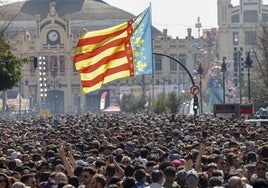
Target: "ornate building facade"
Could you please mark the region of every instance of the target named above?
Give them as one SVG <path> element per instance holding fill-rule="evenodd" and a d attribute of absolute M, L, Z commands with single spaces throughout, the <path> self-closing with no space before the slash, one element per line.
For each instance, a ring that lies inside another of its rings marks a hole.
<path fill-rule="evenodd" d="M 189 76 L 183 68 L 178 63 L 173 60 L 160 55 L 154 55 L 155 75 L 142 77 L 124 79 L 115 81 L 110 84 L 105 86 L 99 91 L 93 92 L 85 95 L 81 93 L 80 78 L 74 67 L 72 59 L 73 51 L 80 36 L 86 30 L 94 30 L 104 28 L 121 23 L 129 19 L 133 18 L 133 15 L 111 6 L 101 1 L 87 0 L 81 0 L 77 1 L 75 7 L 69 0 L 55 1 L 37 0 L 16 3 L 9 5 L 5 5 L 4 9 L 8 12 L 8 16 L 14 16 L 18 11 L 18 15 L 12 23 L 9 29 L 8 36 L 8 41 L 12 47 L 12 51 L 19 57 L 28 59 L 28 63 L 23 66 L 23 79 L 18 87 L 14 87 L 10 93 L 20 92 L 24 98 L 29 99 L 29 108 L 36 111 L 43 109 L 49 109 L 50 114 L 71 113 L 83 110 L 97 113 L 100 109 L 100 98 L 104 92 L 108 92 L 107 98 L 114 98 L 106 103 L 104 107 L 112 103 L 125 93 L 133 92 L 137 94 L 141 94 L 142 89 L 151 90 L 154 97 L 161 92 L 168 92 L 175 91 L 180 95 L 185 91 L 189 90 L 192 84 Z M 203 52 L 207 51 L 211 54 L 215 54 L 216 50 L 215 33 L 208 31 L 203 37 L 195 38 L 192 35 L 192 30 L 188 28 L 188 35 L 183 39 L 172 39 L 168 34 L 166 29 L 162 33 L 153 27 L 153 51 L 157 53 L 164 54 L 179 60 L 190 72 L 194 76 L 194 71 L 200 62 L 200 57 L 204 55 Z"/>

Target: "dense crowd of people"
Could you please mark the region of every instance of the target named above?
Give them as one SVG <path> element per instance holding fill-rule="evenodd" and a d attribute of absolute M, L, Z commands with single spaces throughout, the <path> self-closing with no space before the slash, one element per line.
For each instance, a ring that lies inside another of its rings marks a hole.
<path fill-rule="evenodd" d="M 147 187 L 156 188 L 160 187 L 171 188 L 209 188 L 216 187 L 245 188 L 249 187 L 258 188 L 268 187 L 268 146 L 267 127 L 246 123 L 242 120 L 209 117 L 203 117 L 161 114 L 89 114 L 84 114 L 48 116 L 38 116 L 20 119 L 0 119 L 1 148 L 0 159 L 0 188 L 130 188 L 142 188 Z"/>

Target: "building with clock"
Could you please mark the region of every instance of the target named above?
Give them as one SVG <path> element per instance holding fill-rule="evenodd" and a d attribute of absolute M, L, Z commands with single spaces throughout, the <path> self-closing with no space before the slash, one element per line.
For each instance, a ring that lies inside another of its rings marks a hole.
<path fill-rule="evenodd" d="M 143 90 L 147 90 L 154 87 L 155 95 L 163 91 L 168 92 L 175 91 L 179 94 L 185 88 L 190 87 L 191 83 L 189 77 L 183 69 L 175 62 L 161 56 L 155 56 L 156 60 L 156 77 L 149 76 L 130 78 L 115 81 L 103 87 L 101 90 L 87 94 L 81 94 L 81 88 L 79 75 L 76 71 L 72 60 L 72 56 L 78 40 L 82 33 L 88 30 L 95 30 L 109 27 L 123 22 L 135 16 L 115 7 L 109 5 L 102 1 L 94 0 L 77 0 L 75 4 L 71 1 L 67 0 L 56 1 L 40 0 L 30 0 L 3 6 L 7 16 L 12 18 L 18 15 L 9 27 L 8 36 L 8 41 L 12 48 L 12 51 L 19 57 L 28 59 L 28 63 L 23 66 L 23 79 L 18 87 L 13 88 L 9 93 L 9 98 L 15 97 L 19 91 L 25 99 L 29 99 L 29 108 L 35 111 L 39 111 L 43 109 L 48 109 L 50 114 L 71 113 L 83 110 L 93 112 L 99 112 L 101 104 L 100 99 L 103 93 L 107 93 L 106 97 L 108 102 L 103 106 L 104 108 L 111 103 L 118 103 L 121 94 L 133 92 L 137 95 L 141 94 Z M 177 38 L 174 40 L 168 36 L 167 30 L 161 32 L 153 27 L 153 36 L 156 52 L 168 54 L 178 58 L 188 69 L 193 70 L 194 66 L 191 59 L 186 65 L 187 59 L 187 48 L 198 41 L 206 41 L 199 39 L 194 39 L 191 35 L 191 30 L 189 29 L 187 40 Z M 183 50 L 179 55 L 178 48 Z M 172 66 L 164 66 L 165 63 Z M 37 61 L 35 66 L 34 58 Z"/>
<path fill-rule="evenodd" d="M 151 96 L 155 97 L 158 93 L 175 91 L 180 95 L 186 94 L 186 100 L 191 99 L 191 95 L 187 94 L 192 84 L 190 77 L 183 67 L 173 60 L 160 55 L 153 55 L 155 73 L 154 77 L 150 76 L 123 79 L 112 82 L 98 91 L 87 94 L 81 94 L 80 78 L 75 69 L 72 59 L 72 55 L 79 37 L 86 31 L 102 29 L 124 22 L 135 16 L 99 0 L 78 0 L 74 3 L 69 0 L 29 0 L 2 6 L 0 19 L 3 23 L 10 18 L 16 17 L 9 28 L 7 37 L 14 53 L 19 57 L 28 59 L 28 63 L 23 66 L 23 79 L 18 87 L 14 87 L 9 93 L 10 98 L 15 97 L 19 91 L 25 99 L 29 99 L 29 108 L 34 110 L 49 109 L 50 114 L 71 113 L 83 110 L 93 112 L 98 112 L 101 106 L 106 107 L 111 103 L 118 100 L 122 94 L 134 93 L 141 94 L 142 90 L 151 91 Z M 178 60 L 188 69 L 196 84 L 204 88 L 200 97 L 205 104 L 209 85 L 215 85 L 214 82 L 221 82 L 216 72 L 212 74 L 208 65 L 220 65 L 216 60 L 221 60 L 225 55 L 231 62 L 234 58 L 234 50 L 242 47 L 245 51 L 251 49 L 253 41 L 249 37 L 257 26 L 255 21 L 266 21 L 266 9 L 261 0 L 247 0 L 236 6 L 231 5 L 229 0 L 218 0 L 218 19 L 219 29 L 214 28 L 203 30 L 203 34 L 196 38 L 192 37 L 192 29 L 188 28 L 188 34 L 183 38 L 173 38 L 168 35 L 168 30 L 165 29 L 161 32 L 153 27 L 153 49 L 155 53 L 165 54 Z M 222 89 L 216 92 L 212 91 L 209 93 L 218 93 L 211 101 L 222 102 Z M 237 70 L 238 62 L 233 62 L 228 68 L 232 75 Z M 104 92 L 110 100 L 103 106 L 100 102 Z M 204 68 L 204 74 L 198 75 L 198 68 Z M 195 28 L 200 30 L 201 26 L 199 18 Z M 37 57 L 37 67 L 34 63 L 34 57 Z"/>

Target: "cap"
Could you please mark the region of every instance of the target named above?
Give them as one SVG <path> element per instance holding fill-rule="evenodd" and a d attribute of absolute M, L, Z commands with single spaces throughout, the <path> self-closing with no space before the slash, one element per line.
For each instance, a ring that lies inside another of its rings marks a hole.
<path fill-rule="evenodd" d="M 194 178 L 198 179 L 198 174 L 195 170 L 191 170 L 187 172 L 186 180 L 187 178 L 187 180 L 192 177 L 196 177 Z"/>
<path fill-rule="evenodd" d="M 14 151 L 11 153 L 11 158 L 14 159 L 18 158 L 21 154 L 20 152 Z"/>
<path fill-rule="evenodd" d="M 182 156 L 180 154 L 176 153 L 172 153 L 168 155 L 168 159 L 172 161 L 177 159 L 178 161 Z"/>
<path fill-rule="evenodd" d="M 207 166 L 207 169 L 212 168 L 216 168 L 217 170 L 217 164 L 212 162 L 213 163 L 209 163 Z"/>
<path fill-rule="evenodd" d="M 172 161 L 173 166 L 177 168 L 178 167 L 181 165 L 181 161 L 177 159 L 176 159 Z"/>

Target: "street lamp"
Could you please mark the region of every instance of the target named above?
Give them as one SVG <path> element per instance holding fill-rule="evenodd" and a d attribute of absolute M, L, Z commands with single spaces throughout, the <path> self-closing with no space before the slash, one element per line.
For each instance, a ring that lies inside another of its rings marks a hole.
<path fill-rule="evenodd" d="M 237 50 L 236 46 L 234 49 L 234 52 L 237 58 L 236 60 L 238 64 L 238 73 L 239 89 L 239 100 L 240 102 L 238 103 L 242 104 L 242 77 L 241 68 L 241 64 L 243 60 L 241 57 L 243 50 L 243 49 L 241 46 L 239 50 Z"/>
<path fill-rule="evenodd" d="M 56 92 L 56 88 L 59 87 L 57 88 L 61 88 L 61 84 L 60 81 L 56 80 L 51 80 L 53 81 L 48 82 L 48 88 L 50 89 L 51 86 L 53 89 L 53 101 L 54 105 L 53 107 L 51 106 L 53 108 L 53 112 L 52 112 L 54 115 L 59 113 L 58 105 L 59 103 L 59 97 Z"/>
<path fill-rule="evenodd" d="M 250 57 L 250 50 L 249 52 L 248 50 L 246 59 L 245 63 L 246 67 L 248 70 L 248 100 L 250 104 L 251 102 L 251 97 L 250 88 L 251 90 L 250 83 L 250 69 L 252 66 L 252 61 Z"/>
<path fill-rule="evenodd" d="M 21 84 L 22 84 L 20 80 L 19 85 L 19 96 L 18 94 L 19 98 L 19 119 L 21 119 L 22 112 L 21 107 Z"/>
<path fill-rule="evenodd" d="M 77 106 L 78 107 L 77 112 L 80 113 L 81 111 L 81 95 L 78 94 L 77 97 L 78 102 L 77 100 L 78 103 Z"/>
<path fill-rule="evenodd" d="M 223 91 L 223 103 L 225 103 L 225 74 L 227 70 L 226 61 L 225 62 L 226 58 L 227 57 L 223 57 L 223 61 L 221 65 L 221 71 L 223 74 L 223 85 L 222 83 Z"/>
<path fill-rule="evenodd" d="M 202 80 L 203 70 L 204 72 L 202 65 L 202 63 L 200 63 L 198 67 L 197 74 L 199 75 L 200 87 L 200 114 L 204 113 L 203 112 L 202 99 Z"/>

